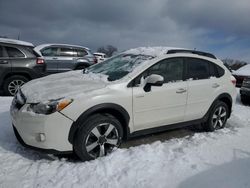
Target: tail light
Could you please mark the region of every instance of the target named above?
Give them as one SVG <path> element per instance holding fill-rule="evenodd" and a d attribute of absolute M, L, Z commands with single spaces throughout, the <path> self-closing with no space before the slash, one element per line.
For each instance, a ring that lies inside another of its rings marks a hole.
<path fill-rule="evenodd" d="M 37 64 L 44 64 L 45 63 L 44 59 L 40 58 L 37 58 L 36 63 Z"/>
<path fill-rule="evenodd" d="M 235 87 L 236 85 L 236 80 L 234 76 L 231 76 L 231 82 L 232 82 Z"/>

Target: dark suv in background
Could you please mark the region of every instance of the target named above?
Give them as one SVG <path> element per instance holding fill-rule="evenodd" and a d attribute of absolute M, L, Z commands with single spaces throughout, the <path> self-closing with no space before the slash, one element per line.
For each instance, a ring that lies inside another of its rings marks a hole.
<path fill-rule="evenodd" d="M 250 104 L 250 77 L 246 77 L 248 78 L 245 78 L 243 82 L 240 90 L 241 100 L 243 104 Z"/>
<path fill-rule="evenodd" d="M 10 39 L 0 38 L 0 90 L 4 92 L 5 95 L 13 95 L 17 92 L 18 88 L 28 81 L 45 75 L 46 69 L 46 65 L 42 57 L 33 50 L 34 46 L 30 43 L 22 41 Z"/>
<path fill-rule="evenodd" d="M 47 72 L 48 74 L 64 72 L 66 71 L 83 69 L 97 63 L 97 60 L 95 56 L 91 53 L 90 49 L 82 46 L 71 45 L 67 44 L 43 44 L 38 46 L 37 45 L 34 49 L 34 50 L 41 55 L 44 59 L 47 66 Z"/>

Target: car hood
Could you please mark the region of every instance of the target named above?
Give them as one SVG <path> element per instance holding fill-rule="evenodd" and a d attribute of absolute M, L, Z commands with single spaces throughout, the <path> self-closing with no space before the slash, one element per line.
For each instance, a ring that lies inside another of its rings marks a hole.
<path fill-rule="evenodd" d="M 81 71 L 72 71 L 48 76 L 38 79 L 33 80 L 27 83 L 21 87 L 21 91 L 26 99 L 26 103 L 36 103 L 63 98 L 74 98 L 97 90 L 106 87 L 109 83 L 105 75 L 89 73 L 85 74 Z"/>

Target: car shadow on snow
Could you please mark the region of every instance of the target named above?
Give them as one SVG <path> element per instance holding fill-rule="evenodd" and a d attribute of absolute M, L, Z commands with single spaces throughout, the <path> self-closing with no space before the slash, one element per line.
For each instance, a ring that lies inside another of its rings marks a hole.
<path fill-rule="evenodd" d="M 221 165 L 216 165 L 210 164 L 211 166 L 212 167 L 207 170 L 199 173 L 191 177 L 180 183 L 179 188 L 211 188 L 211 187 L 215 188 L 219 188 L 223 187 L 228 188 L 244 188 L 242 187 L 249 188 L 250 186 L 250 153 L 248 152 L 243 151 L 239 149 L 235 149 L 234 152 L 234 156 L 231 162 L 225 163 Z M 245 157 L 239 157 L 236 155 L 242 155 Z"/>

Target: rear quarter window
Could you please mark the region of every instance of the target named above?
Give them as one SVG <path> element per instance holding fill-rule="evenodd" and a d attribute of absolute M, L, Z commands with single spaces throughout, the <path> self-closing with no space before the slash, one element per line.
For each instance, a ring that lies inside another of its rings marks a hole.
<path fill-rule="evenodd" d="M 83 57 L 87 55 L 88 53 L 87 54 L 86 50 L 82 49 L 76 49 L 77 57 Z"/>
<path fill-rule="evenodd" d="M 11 47 L 5 46 L 5 48 L 9 57 L 14 58 L 18 58 L 25 57 L 25 55 L 18 49 L 14 47 Z"/>

